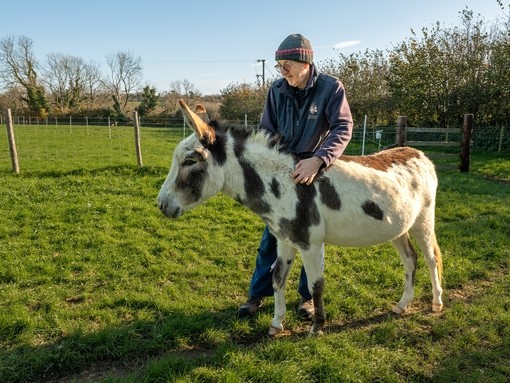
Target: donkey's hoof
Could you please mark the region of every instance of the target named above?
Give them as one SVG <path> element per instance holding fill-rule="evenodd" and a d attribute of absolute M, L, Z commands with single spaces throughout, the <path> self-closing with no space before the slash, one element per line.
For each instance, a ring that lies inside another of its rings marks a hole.
<path fill-rule="evenodd" d="M 432 306 L 432 311 L 435 312 L 441 312 L 443 308 L 443 305 L 439 303 L 433 303 Z"/>
<path fill-rule="evenodd" d="M 324 335 L 323 331 L 321 330 L 315 331 L 314 332 L 313 327 L 310 331 L 308 336 L 311 337 L 319 337 Z"/>
<path fill-rule="evenodd" d="M 278 326 L 278 327 L 271 325 L 269 330 L 268 333 L 269 336 L 275 336 L 282 332 L 284 330 L 283 325 Z"/>
<path fill-rule="evenodd" d="M 392 310 L 395 314 L 400 315 L 404 314 L 406 310 L 402 308 L 398 305 L 395 305 Z"/>

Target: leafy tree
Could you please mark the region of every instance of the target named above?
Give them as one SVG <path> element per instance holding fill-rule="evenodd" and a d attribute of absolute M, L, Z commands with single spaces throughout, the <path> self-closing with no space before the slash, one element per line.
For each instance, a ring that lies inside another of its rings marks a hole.
<path fill-rule="evenodd" d="M 116 95 L 112 95 L 113 103 L 113 112 L 109 115 L 117 121 L 123 121 L 127 120 L 126 116 L 123 111 L 118 98 Z"/>
<path fill-rule="evenodd" d="M 144 86 L 142 94 L 142 98 L 140 104 L 136 109 L 140 116 L 145 116 L 155 109 L 158 103 L 160 96 L 154 87 Z"/>
<path fill-rule="evenodd" d="M 473 113 L 478 116 L 481 106 L 487 102 L 487 69 L 490 65 L 491 49 L 491 36 L 484 28 L 483 20 L 474 18 L 472 12 L 466 9 L 461 12 L 462 20 L 462 27 L 443 28 L 437 23 L 433 29 L 423 28 L 421 40 L 414 32 L 412 37 L 398 45 L 390 54 L 391 69 L 389 79 L 390 90 L 402 113 L 408 116 L 413 123 L 446 126 L 460 123 L 464 113 Z"/>
<path fill-rule="evenodd" d="M 414 31 L 412 31 L 413 36 L 396 47 L 390 54 L 390 60 L 391 68 L 389 76 L 389 86 L 399 113 L 407 116 L 411 123 L 429 124 L 441 121 L 443 125 L 447 125 L 446 115 L 450 107 L 457 100 L 451 100 L 453 88 L 459 81 L 458 74 L 452 65 L 455 59 L 455 53 L 449 45 L 449 40 L 443 37 L 441 27 L 437 24 L 431 32 L 426 28 L 422 29 L 423 39 L 419 39 Z"/>
<path fill-rule="evenodd" d="M 494 123 L 509 126 L 510 122 L 510 51 L 510 20 L 506 25 L 506 29 L 500 31 L 492 43 L 490 59 L 487 71 L 486 81 L 487 93 L 486 103 L 481 107 L 481 111 L 485 117 L 485 122 L 490 123 Z"/>
<path fill-rule="evenodd" d="M 389 90 L 387 79 L 389 71 L 389 64 L 386 55 L 381 50 L 369 51 L 368 50 L 363 53 L 354 53 L 348 56 L 339 53 L 338 59 L 332 59 L 326 60 L 318 64 L 324 73 L 328 73 L 340 79 L 345 87 L 352 114 L 355 121 L 363 121 L 366 114 L 372 124 L 385 124 L 389 121 L 394 121 L 392 100 Z"/>
<path fill-rule="evenodd" d="M 222 104 L 220 107 L 220 113 L 223 119 L 244 119 L 245 114 L 250 121 L 260 121 L 266 97 L 266 90 L 264 87 L 252 85 L 245 83 L 232 83 L 220 91 L 222 96 Z"/>
<path fill-rule="evenodd" d="M 510 65 L 510 18 L 506 23 L 487 25 L 480 15 L 475 16 L 468 8 L 460 12 L 460 26 L 446 28 L 437 23 L 432 28 L 423 28 L 421 36 L 411 30 L 412 36 L 386 52 L 368 51 L 347 56 L 339 55 L 338 59 L 328 60 L 320 64 L 321 70 L 339 77 L 345 85 L 354 118 L 358 120 L 366 113 L 374 124 L 394 123 L 397 114 L 406 115 L 410 123 L 431 126 L 445 126 L 461 124 L 464 113 L 474 113 L 477 122 L 508 124 L 510 103 Z"/>

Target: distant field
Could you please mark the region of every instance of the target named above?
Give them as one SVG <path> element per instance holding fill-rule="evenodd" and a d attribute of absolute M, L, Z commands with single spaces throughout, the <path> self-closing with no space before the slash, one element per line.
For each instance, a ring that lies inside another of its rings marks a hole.
<path fill-rule="evenodd" d="M 108 126 L 57 125 L 16 125 L 14 128 L 21 173 L 40 172 L 86 170 L 99 169 L 104 167 L 137 165 L 135 151 L 134 128 L 127 126 Z M 182 126 L 177 125 L 172 127 L 160 128 L 141 127 L 141 147 L 144 166 L 169 166 L 172 146 L 192 132 L 189 128 L 183 130 Z M 9 171 L 11 167 L 7 137 L 4 132 L 0 137 L 0 172 Z M 362 152 L 361 131 L 357 131 L 345 153 L 359 156 Z M 371 140 L 367 140 L 364 148 L 366 154 L 376 151 L 378 147 L 378 142 Z"/>
<path fill-rule="evenodd" d="M 61 172 L 79 170 L 95 170 L 107 167 L 137 165 L 135 150 L 134 127 L 64 126 L 47 126 L 43 125 L 23 126 L 15 126 L 15 135 L 21 172 Z M 171 145 L 183 138 L 183 128 L 141 128 L 142 152 L 144 163 L 151 166 L 169 166 Z M 4 134 L 0 143 L 0 171 L 11 169 L 7 141 Z M 187 129 L 186 134 L 192 133 Z"/>
<path fill-rule="evenodd" d="M 474 154 L 470 173 L 460 173 L 454 166 L 457 159 L 441 159 L 437 208 L 437 234 L 444 257 L 445 313 L 434 315 L 429 310 L 431 297 L 429 275 L 420 257 L 415 301 L 409 314 L 397 318 L 387 313 L 401 294 L 403 274 L 398 257 L 390 244 L 363 249 L 326 248 L 326 308 L 328 316 L 324 337 L 307 339 L 308 323 L 303 323 L 293 311 L 298 300 L 296 285 L 299 262 L 294 266 L 288 288 L 287 335 L 270 341 L 266 335 L 272 314 L 272 299 L 255 319 L 248 321 L 236 319 L 236 310 L 245 298 L 263 225 L 256 215 L 221 194 L 175 221 L 163 218 L 156 206 L 156 196 L 167 172 L 173 148 L 182 137 L 181 129 L 142 128 L 143 167 L 137 169 L 132 128 L 65 127 L 50 129 L 16 127 L 21 175 L 12 175 L 5 136 L 0 141 L 0 382 L 446 382 L 510 382 L 510 219 L 510 154 Z M 359 143 L 353 142 L 350 154 L 359 154 Z"/>

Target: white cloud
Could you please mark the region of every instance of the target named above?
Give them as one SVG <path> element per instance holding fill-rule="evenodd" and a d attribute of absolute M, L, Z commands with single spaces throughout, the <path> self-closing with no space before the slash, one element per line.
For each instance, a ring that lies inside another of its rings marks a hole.
<path fill-rule="evenodd" d="M 349 40 L 351 41 L 346 41 L 340 42 L 334 45 L 333 48 L 335 49 L 339 49 L 348 48 L 357 45 L 361 44 L 361 41 L 359 40 Z"/>

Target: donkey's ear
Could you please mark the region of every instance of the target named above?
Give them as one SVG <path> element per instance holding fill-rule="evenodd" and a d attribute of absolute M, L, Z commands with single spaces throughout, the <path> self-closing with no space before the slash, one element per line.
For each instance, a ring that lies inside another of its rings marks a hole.
<path fill-rule="evenodd" d="M 210 121 L 206 108 L 201 104 L 197 104 L 195 108 L 195 112 L 204 122 L 209 123 Z"/>
<path fill-rule="evenodd" d="M 179 100 L 180 107 L 187 124 L 194 130 L 197 137 L 204 146 L 206 146 L 214 143 L 216 136 L 214 129 L 199 116 L 188 107 L 184 100 L 180 99 Z"/>

